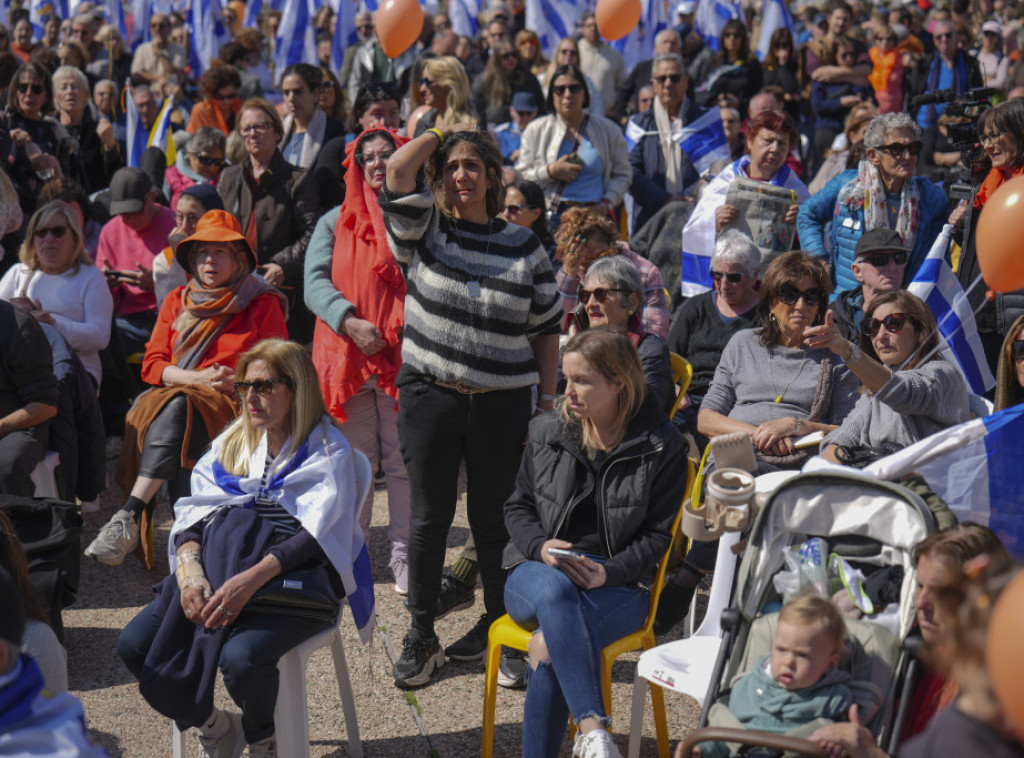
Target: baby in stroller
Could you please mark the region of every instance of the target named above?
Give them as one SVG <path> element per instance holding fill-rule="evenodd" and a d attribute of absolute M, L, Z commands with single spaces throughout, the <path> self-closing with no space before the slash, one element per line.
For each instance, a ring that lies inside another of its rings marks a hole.
<path fill-rule="evenodd" d="M 831 601 L 814 595 L 804 595 L 791 600 L 780 611 L 770 655 L 762 658 L 754 668 L 735 683 L 725 703 L 716 704 L 709 715 L 709 725 L 749 728 L 778 733 L 791 733 L 797 729 L 802 736 L 823 725 L 822 720 L 843 719 L 851 703 L 850 674 L 837 668 L 846 628 L 842 614 Z M 699 748 L 700 758 L 722 758 L 731 754 L 729 747 L 722 742 L 707 742 Z"/>

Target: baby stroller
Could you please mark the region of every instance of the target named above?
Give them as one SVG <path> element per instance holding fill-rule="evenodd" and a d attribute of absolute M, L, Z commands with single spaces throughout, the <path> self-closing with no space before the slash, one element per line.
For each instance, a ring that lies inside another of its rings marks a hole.
<path fill-rule="evenodd" d="M 902 566 L 903 578 L 898 609 L 890 615 L 888 627 L 867 619 L 848 622 L 847 642 L 839 663 L 854 676 L 854 702 L 874 704 L 866 724 L 884 745 L 892 732 L 894 704 L 900 698 L 906 654 L 900 646 L 914 622 L 913 595 L 916 576 L 911 562 L 912 547 L 936 530 L 935 518 L 923 500 L 911 491 L 888 482 L 867 479 L 854 473 L 822 471 L 793 476 L 771 493 L 755 517 L 737 574 L 732 606 L 722 614 L 723 638 L 698 730 L 684 741 L 683 756 L 691 755 L 689 748 L 707 740 L 766 746 L 776 750 L 765 755 L 791 753 L 820 756 L 826 754 L 808 741 L 751 730 L 707 728 L 709 713 L 722 703 L 728 687 L 770 652 L 776 616 L 763 614 L 763 608 L 780 600 L 772 578 L 785 568 L 784 553 L 816 536 L 826 540 L 829 554 L 834 553 L 866 573 L 885 567 Z"/>

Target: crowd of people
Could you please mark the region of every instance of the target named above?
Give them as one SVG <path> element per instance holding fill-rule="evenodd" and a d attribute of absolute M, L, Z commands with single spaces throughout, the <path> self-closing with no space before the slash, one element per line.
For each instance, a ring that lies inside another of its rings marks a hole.
<path fill-rule="evenodd" d="M 84 0 L 71 18 L 37 17 L 15 2 L 0 32 L 0 322 L 0 494 L 33 497 L 33 473 L 51 449 L 60 452 L 59 496 L 98 512 L 104 454 L 116 462 L 122 500 L 84 554 L 114 568 L 132 554 L 153 568 L 155 507 L 164 485 L 175 516 L 160 595 L 123 630 L 116 651 L 155 710 L 198 732 L 203 756 L 275 756 L 276 660 L 336 621 L 340 601 L 366 609 L 359 559 L 375 496 L 358 503 L 352 451 L 363 453 L 387 489 L 388 577 L 411 614 L 393 676 L 398 688 L 424 687 L 447 660 L 482 660 L 491 624 L 506 614 L 532 634 L 527 652 L 502 648 L 497 683 L 524 690 L 523 755 L 558 756 L 570 718 L 578 729 L 573 756 L 619 756 L 600 691 L 600 648 L 644 624 L 657 563 L 668 552 L 692 460 L 721 434 L 749 434 L 759 473 L 798 469 L 812 456 L 859 467 L 969 419 L 978 399 L 946 352 L 929 304 L 907 290 L 945 226 L 954 240 L 945 258 L 971 301 L 998 411 L 1024 401 L 1024 290 L 985 297 L 975 239 L 980 216 L 999 186 L 1024 173 L 1024 7 L 1004 0 L 797 3 L 795 27 L 764 31 L 761 2 L 749 2 L 712 37 L 696 28 L 694 0 L 682 0 L 631 71 L 588 11 L 570 35 L 544 51 L 520 0 L 492 2 L 481 14 L 477 39 L 456 34 L 447 13 L 426 14 L 419 38 L 395 60 L 385 56 L 370 12 L 360 12 L 340 69 L 332 67 L 334 15 L 326 3 L 314 17 L 319 59 L 275 67 L 281 12 L 266 9 L 248 26 L 243 2 L 223 6 L 230 40 L 197 72 L 184 14 L 151 13 L 143 43 L 131 49 L 102 6 Z M 945 711 L 923 702 L 905 755 L 926 755 L 930 730 L 997 742 L 995 706 L 979 675 L 979 644 L 955 606 L 984 585 L 970 560 L 987 554 L 992 576 L 1007 569 L 1006 552 L 987 528 L 964 524 L 929 538 L 916 549 L 918 623 L 928 646 L 955 654 L 929 657 L 929 693 L 943 687 Z M 834 756 L 880 755 L 835 669 L 844 623 L 831 603 L 803 598 L 782 609 L 771 659 L 733 689 L 736 719 L 764 727 L 762 688 L 784 709 L 797 699 L 837 721 L 812 736 Z M 67 690 L 64 659 L 49 654 L 41 672 L 31 654 L 60 649 L 29 586 L 14 530 L 0 518 L 0 592 L 21 610 L 0 624 L 0 688 Z M 653 629 L 662 636 L 678 625 L 716 559 L 716 543 L 694 541 L 669 571 Z M 262 610 L 265 587 L 298 571 L 319 578 L 328 615 L 293 620 Z M 483 613 L 461 638 L 441 644 L 434 622 L 474 604 L 480 579 Z M 736 187 L 781 198 L 768 235 L 756 231 Z M 470 538 L 450 567 L 444 560 L 463 470 Z M 129 131 L 151 133 L 162 112 L 171 128 L 129 163 Z M 717 161 L 678 136 L 698 121 L 713 134 Z M 241 714 L 213 708 L 212 685 L 218 667 Z M 61 699 L 54 739 L 74 740 L 75 704 Z M 673 379 L 673 354 L 687 360 L 693 376 L 682 398 Z M 1008 737 L 992 755 L 1024 755 Z M 773 730 L 797 726 L 792 711 Z"/>

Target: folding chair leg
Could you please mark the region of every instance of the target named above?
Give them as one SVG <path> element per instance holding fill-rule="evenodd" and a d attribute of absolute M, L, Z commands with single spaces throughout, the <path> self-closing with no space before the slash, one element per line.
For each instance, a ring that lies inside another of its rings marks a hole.
<path fill-rule="evenodd" d="M 349 755 L 353 758 L 362 758 L 362 750 L 353 693 L 341 634 L 339 629 L 335 629 L 331 639 L 331 647 L 343 710 L 346 730 L 349 742 Z"/>
<path fill-rule="evenodd" d="M 185 737 L 185 733 L 178 728 L 177 722 L 172 721 L 173 758 L 187 758 L 188 754 Z"/>
<path fill-rule="evenodd" d="M 634 677 L 630 724 L 629 741 L 627 758 L 639 758 L 642 735 L 642 730 L 645 701 L 645 681 L 637 672 Z"/>
<path fill-rule="evenodd" d="M 669 758 L 670 754 L 670 748 L 667 727 L 663 688 L 656 684 L 650 681 L 649 686 L 651 693 L 652 709 L 654 717 L 657 741 L 659 758 Z M 643 692 L 641 687 L 641 698 Z"/>
<path fill-rule="evenodd" d="M 498 666 L 500 657 L 501 645 L 489 643 L 486 655 L 484 705 L 483 706 L 482 749 L 482 758 L 493 758 L 493 754 Z"/>

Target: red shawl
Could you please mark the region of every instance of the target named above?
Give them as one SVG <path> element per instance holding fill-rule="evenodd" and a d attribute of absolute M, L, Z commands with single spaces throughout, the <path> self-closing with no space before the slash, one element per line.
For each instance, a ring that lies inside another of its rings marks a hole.
<path fill-rule="evenodd" d="M 1008 173 L 999 169 L 993 168 L 989 171 L 974 198 L 973 205 L 975 209 L 981 209 L 994 192 L 1000 187 L 1002 183 L 1008 180 L 1024 174 L 1024 166 L 1021 166 Z"/>
<path fill-rule="evenodd" d="M 388 133 L 399 147 L 409 140 L 383 129 L 369 129 L 348 145 L 343 165 L 346 169 L 346 194 L 334 232 L 334 244 L 331 279 L 334 286 L 355 306 L 354 315 L 377 326 L 388 345 L 372 357 L 363 353 L 347 335 L 339 334 L 318 318 L 315 328 L 312 357 L 321 381 L 321 387 L 329 412 L 342 423 L 348 419 L 343 406 L 371 376 L 377 375 L 377 386 L 396 399 L 398 392 L 395 381 L 401 362 L 401 338 L 404 321 L 405 279 L 389 247 L 377 193 L 364 181 L 363 172 L 354 159 L 355 146 L 368 134 L 377 131 Z"/>

